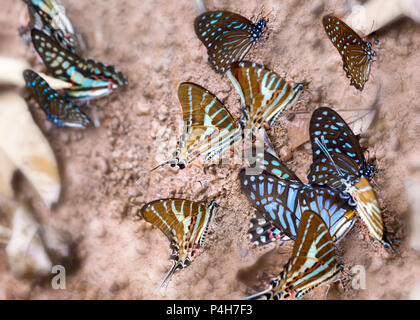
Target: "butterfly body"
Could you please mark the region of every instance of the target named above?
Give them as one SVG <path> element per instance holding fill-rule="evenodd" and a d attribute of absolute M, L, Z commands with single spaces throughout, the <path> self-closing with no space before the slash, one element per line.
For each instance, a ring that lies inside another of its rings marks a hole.
<path fill-rule="evenodd" d="M 162 283 L 161 287 L 166 286 L 175 271 L 189 265 L 197 250 L 202 247 L 210 224 L 217 211 L 215 202 L 211 201 L 208 205 L 201 203 L 180 199 L 161 199 L 146 204 L 141 210 L 141 214 L 145 220 L 159 228 L 167 237 L 171 243 L 172 252 L 171 259 L 174 260 L 173 266 Z"/>
<path fill-rule="evenodd" d="M 343 68 L 346 72 L 346 76 L 351 79 L 351 84 L 359 90 L 362 91 L 366 82 L 368 81 L 374 54 L 371 43 L 363 41 L 360 36 L 341 20 L 334 16 L 330 15 L 323 16 L 323 24 L 326 32 L 331 41 L 341 55 L 343 62 Z"/>
<path fill-rule="evenodd" d="M 33 71 L 29 70 L 24 70 L 24 77 L 27 87 L 31 92 L 32 97 L 36 100 L 46 114 L 47 120 L 53 123 L 57 126 L 64 126 L 84 129 L 91 124 L 91 121 L 84 112 L 81 111 L 79 107 L 61 97 L 57 92 L 50 88 L 46 81 Z"/>
<path fill-rule="evenodd" d="M 123 76 L 121 72 L 116 71 L 114 67 L 105 65 L 99 62 L 94 61 L 90 59 L 83 59 L 69 51 L 63 48 L 53 39 L 41 31 L 34 29 L 31 32 L 32 39 L 35 49 L 42 59 L 48 70 L 54 77 L 73 84 L 73 86 L 66 90 L 66 96 L 70 98 L 83 99 L 96 98 L 108 94 L 117 87 L 126 85 L 127 81 Z"/>
<path fill-rule="evenodd" d="M 385 246 L 389 246 L 390 244 L 384 231 L 382 216 L 378 201 L 370 182 L 373 178 L 374 172 L 373 166 L 367 164 L 366 160 L 360 146 L 357 138 L 353 133 L 351 129 L 339 115 L 332 109 L 325 107 L 321 107 L 314 111 L 310 123 L 310 135 L 313 153 L 313 162 L 308 178 L 309 182 L 315 184 L 331 186 L 351 195 L 357 206 L 357 210 L 363 221 L 367 226 L 371 234 Z"/>
<path fill-rule="evenodd" d="M 293 87 L 277 74 L 254 62 L 243 61 L 235 63 L 231 66 L 231 70 L 233 77 L 231 79 L 233 84 L 237 90 L 245 107 L 243 111 L 243 115 L 240 121 L 243 128 L 250 130 L 254 133 L 265 124 L 271 128 L 279 116 L 287 107 L 293 104 L 303 87 L 303 84 L 298 84 Z"/>
<path fill-rule="evenodd" d="M 209 11 L 200 15 L 195 19 L 194 26 L 196 34 L 206 47 L 208 52 L 209 61 L 213 68 L 218 72 L 223 73 L 229 70 L 231 64 L 237 61 L 241 61 L 252 47 L 254 43 L 256 43 L 263 33 L 268 20 L 261 19 L 255 24 L 238 14 L 226 11 Z"/>
<path fill-rule="evenodd" d="M 338 263 L 336 251 L 329 229 L 321 217 L 313 211 L 305 211 L 302 215 L 301 221 L 294 246 L 292 256 L 286 264 L 279 276 L 272 280 L 269 287 L 264 291 L 248 297 L 247 299 L 274 299 L 299 298 L 309 291 L 323 282 L 329 280 L 342 270 L 342 266 Z"/>

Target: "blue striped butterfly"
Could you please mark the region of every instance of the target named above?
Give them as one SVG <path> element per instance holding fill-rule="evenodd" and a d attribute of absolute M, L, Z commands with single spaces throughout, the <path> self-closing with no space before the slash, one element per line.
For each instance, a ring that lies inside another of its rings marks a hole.
<path fill-rule="evenodd" d="M 262 173 L 257 175 L 248 174 L 245 168 L 239 172 L 239 179 L 241 183 L 241 188 L 252 204 L 263 217 L 291 239 L 295 240 L 303 211 L 311 210 L 320 215 L 327 225 L 335 242 L 343 237 L 354 224 L 354 205 L 350 197 L 340 191 L 327 186 L 319 186 L 305 185 L 299 180 L 295 180 L 283 179 L 264 170 Z"/>
<path fill-rule="evenodd" d="M 362 91 L 366 82 L 368 81 L 374 54 L 370 42 L 364 42 L 362 38 L 346 24 L 337 17 L 330 15 L 323 16 L 323 25 L 328 36 L 333 44 L 339 52 L 343 61 L 343 68 L 346 72 L 346 76 L 351 79 L 350 84 Z"/>
<path fill-rule="evenodd" d="M 32 96 L 37 102 L 45 113 L 47 120 L 58 126 L 63 126 L 83 129 L 90 125 L 91 121 L 83 111 L 79 107 L 64 99 L 54 90 L 49 86 L 45 80 L 32 70 L 24 70 L 23 75 L 26 83 L 26 87 L 30 90 Z"/>
<path fill-rule="evenodd" d="M 206 46 L 210 63 L 216 72 L 223 73 L 227 71 L 232 63 L 242 60 L 255 43 L 260 39 L 266 27 L 267 19 L 261 19 L 255 24 L 244 17 L 238 14 L 226 11 L 209 11 L 200 15 L 195 19 L 194 26 L 195 32 L 204 45 Z"/>
<path fill-rule="evenodd" d="M 122 73 L 115 70 L 113 66 L 108 66 L 98 62 L 88 59 L 83 59 L 69 51 L 63 48 L 52 38 L 47 35 L 43 32 L 36 29 L 31 30 L 32 41 L 37 52 L 40 56 L 49 71 L 54 77 L 73 84 L 73 86 L 65 90 L 66 97 L 77 99 L 86 99 L 98 97 L 106 95 L 116 88 L 127 84 L 127 80 L 123 77 Z"/>
<path fill-rule="evenodd" d="M 166 287 L 174 273 L 178 269 L 182 269 L 190 264 L 197 250 L 202 247 L 206 236 L 209 225 L 217 213 L 216 204 L 213 200 L 208 205 L 201 203 L 179 199 L 161 199 L 149 203 L 142 207 L 141 214 L 146 221 L 159 228 L 167 237 L 171 243 L 172 252 L 171 257 L 173 261 L 173 265 L 169 272 L 161 284 L 159 288 Z"/>
<path fill-rule="evenodd" d="M 381 212 L 377 198 L 370 183 L 373 178 L 374 170 L 373 166 L 368 165 L 361 148 L 358 139 L 353 133 L 351 129 L 341 117 L 332 109 L 325 107 L 321 107 L 314 111 L 310 123 L 310 136 L 313 153 L 313 162 L 308 178 L 310 183 L 322 185 L 329 185 L 350 194 L 356 203 L 358 212 L 372 235 L 384 245 L 389 246 L 390 242 L 385 233 L 382 218 Z"/>
<path fill-rule="evenodd" d="M 303 84 L 297 84 L 293 87 L 276 73 L 267 69 L 262 66 L 252 62 L 245 61 L 232 64 L 231 69 L 232 75 L 231 80 L 241 98 L 242 102 L 245 106 L 241 120 L 241 125 L 245 128 L 255 132 L 263 125 L 273 126 L 278 117 L 286 108 L 294 103 L 299 93 L 303 89 Z"/>
<path fill-rule="evenodd" d="M 72 25 L 70 21 L 67 17 L 62 6 L 61 6 L 54 0 L 23 0 L 27 3 L 30 19 L 30 29 L 35 28 L 44 32 L 48 35 L 55 38 L 60 44 L 64 48 L 74 53 L 78 53 L 79 49 L 78 42 Z"/>
<path fill-rule="evenodd" d="M 287 241 L 291 239 L 279 229 L 274 226 L 270 221 L 265 219 L 263 214 L 256 210 L 250 221 L 250 227 L 248 231 L 249 238 L 252 243 L 258 246 L 262 246 L 278 240 Z M 300 181 L 296 175 L 288 168 L 274 155 L 266 151 L 262 152 L 258 152 L 253 163 L 251 158 L 250 168 L 246 169 L 258 169 L 261 174 L 264 170 L 267 172 L 280 178 L 298 181 Z"/>
<path fill-rule="evenodd" d="M 277 300 L 289 298 L 299 298 L 323 282 L 327 281 L 333 277 L 342 270 L 342 265 L 338 263 L 336 249 L 328 227 L 320 216 L 316 213 L 309 210 L 303 212 L 291 258 L 287 262 L 279 276 L 272 280 L 269 287 L 263 291 L 247 298 L 255 300 L 264 298 Z"/>
<path fill-rule="evenodd" d="M 209 160 L 214 156 L 221 153 L 232 145 L 240 135 L 241 133 L 232 116 L 222 103 L 211 92 L 196 84 L 188 82 L 184 82 L 180 84 L 178 91 L 178 96 L 182 109 L 184 124 L 184 131 L 178 143 L 177 149 L 174 155 L 174 159 L 167 161 L 151 170 L 154 170 L 161 166 L 168 164 L 172 166 L 178 166 L 181 170 L 188 164 L 200 156 L 204 156 L 205 160 Z"/>

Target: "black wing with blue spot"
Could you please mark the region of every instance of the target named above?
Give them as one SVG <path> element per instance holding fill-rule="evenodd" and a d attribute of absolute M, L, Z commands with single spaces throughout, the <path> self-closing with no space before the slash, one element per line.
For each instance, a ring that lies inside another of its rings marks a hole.
<path fill-rule="evenodd" d="M 334 16 L 330 15 L 323 16 L 323 24 L 326 32 L 331 41 L 341 55 L 343 62 L 343 68 L 346 72 L 347 77 L 351 79 L 351 85 L 355 86 L 358 90 L 362 91 L 366 82 L 368 81 L 371 67 L 371 63 L 373 59 L 374 52 L 371 48 L 370 42 L 364 42 L 359 35 L 341 20 Z"/>
<path fill-rule="evenodd" d="M 294 172 L 287 167 L 287 166 L 283 164 L 281 160 L 272 154 L 266 151 L 263 152 L 253 153 L 250 155 L 248 157 L 250 163 L 250 167 L 244 170 L 248 170 L 257 168 L 257 171 L 250 171 L 246 173 L 253 174 L 261 174 L 264 170 L 271 174 L 283 179 L 292 180 L 301 183 L 300 179 L 296 176 Z M 251 153 L 251 150 L 248 151 Z M 252 156 L 255 154 L 255 157 Z"/>
<path fill-rule="evenodd" d="M 285 179 L 281 179 L 265 171 L 259 175 L 246 175 L 246 169 L 242 169 L 239 175 L 242 190 L 250 200 L 252 204 L 263 217 L 291 239 L 295 239 L 302 213 L 306 210 L 310 209 L 320 215 L 328 226 L 334 239 L 339 239 L 350 229 L 353 224 L 354 205 L 349 196 L 339 191 L 326 186 L 312 186 Z"/>
<path fill-rule="evenodd" d="M 27 87 L 30 91 L 32 96 L 41 107 L 46 114 L 47 120 L 53 123 L 57 126 L 62 126 L 80 128 L 86 128 L 91 122 L 85 113 L 81 111 L 79 107 L 64 99 L 54 90 L 49 86 L 45 80 L 41 78 L 38 74 L 31 70 L 25 70 L 23 74 Z"/>
<path fill-rule="evenodd" d="M 216 71 L 222 73 L 226 72 L 230 67 L 233 62 L 241 61 L 251 48 L 254 43 L 259 39 L 266 25 L 266 19 L 261 19 L 255 24 L 244 17 L 238 14 L 226 11 L 208 11 L 198 16 L 195 20 L 194 25 L 196 34 L 206 47 L 208 52 L 209 61 Z"/>
<path fill-rule="evenodd" d="M 52 36 L 59 42 L 61 46 L 74 53 L 78 53 L 79 49 L 79 45 L 72 25 L 61 6 L 59 6 L 55 0 L 23 0 L 27 3 L 32 27 L 39 29 Z"/>
<path fill-rule="evenodd" d="M 276 228 L 273 224 L 262 217 L 260 217 L 261 213 L 260 215 L 257 210 L 253 217 L 250 221 L 250 227 L 248 233 L 249 238 L 252 243 L 258 246 L 262 246 L 273 242 L 277 240 L 286 241 L 290 240 L 290 238 L 283 234 L 280 229 Z"/>
<path fill-rule="evenodd" d="M 353 133 L 351 129 L 337 112 L 327 107 L 322 107 L 315 110 L 311 118 L 309 131 L 313 155 L 313 161 L 308 179 L 310 183 L 323 184 L 327 184 L 337 188 L 341 185 L 340 181 L 340 177 L 349 178 L 354 181 L 361 175 L 371 176 L 370 175 L 366 161 L 357 137 Z"/>
<path fill-rule="evenodd" d="M 254 216 L 250 221 L 250 226 L 248 233 L 251 242 L 259 246 L 265 245 L 277 240 L 286 241 L 291 239 L 284 234 L 270 222 L 265 219 L 263 214 L 256 210 Z M 246 168 L 245 170 L 251 170 L 256 168 L 259 170 L 252 173 L 262 173 L 264 170 L 280 178 L 293 180 L 300 182 L 299 178 L 274 155 L 266 151 L 262 152 L 258 152 L 255 157 L 247 157 L 250 161 L 250 168 Z"/>

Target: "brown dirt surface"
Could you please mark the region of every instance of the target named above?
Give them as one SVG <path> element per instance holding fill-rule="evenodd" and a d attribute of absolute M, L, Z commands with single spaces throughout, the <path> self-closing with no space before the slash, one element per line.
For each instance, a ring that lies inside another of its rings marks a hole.
<path fill-rule="evenodd" d="M 82 34 L 87 44 L 86 56 L 113 65 L 127 77 L 130 84 L 106 97 L 92 101 L 94 115 L 101 122 L 100 127 L 81 131 L 51 127 L 38 107 L 30 99 L 34 117 L 50 141 L 59 163 L 63 184 L 62 197 L 49 214 L 34 193 L 27 195 L 40 220 L 70 233 L 73 239 L 75 256 L 69 265 L 65 290 L 52 290 L 49 278 L 44 281 L 17 280 L 9 272 L 4 250 L 0 250 L 0 298 L 49 299 L 241 299 L 264 288 L 270 279 L 278 274 L 291 254 L 292 244 L 276 244 L 255 248 L 246 236 L 253 209 L 241 192 L 237 176 L 241 166 L 223 165 L 202 166 L 199 161 L 181 171 L 167 167 L 152 172 L 148 171 L 167 158 L 174 149 L 181 129 L 181 116 L 177 93 L 179 82 L 193 81 L 213 92 L 227 107 L 236 119 L 240 118 L 239 98 L 227 77 L 215 73 L 208 64 L 206 50 L 194 33 L 193 20 L 199 12 L 195 1 L 134 0 L 84 1 L 61 0 L 77 32 Z M 411 289 L 420 283 L 419 253 L 411 249 L 408 239 L 410 219 L 405 188 L 413 160 L 418 165 L 420 68 L 420 26 L 406 18 L 374 34 L 380 43 L 374 47 L 377 54 L 370 77 L 362 93 L 351 86 L 344 73 L 339 55 L 326 36 L 321 21 L 324 14 L 333 12 L 341 17 L 346 11 L 345 1 L 270 1 L 213 0 L 208 2 L 208 8 L 228 9 L 254 19 L 261 11 L 270 17 L 268 38 L 264 45 L 251 50 L 245 59 L 263 64 L 293 82 L 310 82 L 299 102 L 286 112 L 305 111 L 311 112 L 320 105 L 328 105 L 338 110 L 368 109 L 374 104 L 379 108 L 377 118 L 369 130 L 363 134 L 362 142 L 376 168 L 377 193 L 383 212 L 385 225 L 393 234 L 395 253 L 385 250 L 373 239 L 359 219 L 347 237 L 337 245 L 344 268 L 343 280 L 332 283 L 328 295 L 329 299 L 408 299 Z M 166 291 L 157 292 L 157 288 L 171 265 L 169 243 L 161 232 L 138 217 L 139 205 L 168 196 L 199 201 L 215 199 L 221 207 L 200 253 L 186 269 L 176 272 Z M 26 9 L 22 1 L 5 1 L 0 12 L 0 55 L 27 59 L 38 72 L 45 69 L 19 37 L 17 30 L 24 20 Z M 293 149 L 288 129 L 292 125 L 285 113 L 268 133 L 277 152 L 282 148 L 287 165 L 305 182 L 311 159 L 311 150 L 307 143 Z M 351 287 L 350 268 L 361 264 L 366 270 L 366 290 L 356 290 Z M 322 285 L 306 295 L 304 299 L 324 299 L 327 285 Z M 308 127 L 301 127 L 293 134 L 304 134 Z M 295 117 L 310 117 L 298 112 Z"/>

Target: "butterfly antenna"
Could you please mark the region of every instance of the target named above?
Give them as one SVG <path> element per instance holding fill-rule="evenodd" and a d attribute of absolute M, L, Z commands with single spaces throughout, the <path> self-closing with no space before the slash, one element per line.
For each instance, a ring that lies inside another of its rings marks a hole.
<path fill-rule="evenodd" d="M 165 277 L 158 289 L 158 291 L 159 291 L 164 288 L 167 289 L 169 282 L 171 279 L 175 271 L 181 266 L 181 262 L 175 262 L 175 260 L 172 267 Z"/>
<path fill-rule="evenodd" d="M 152 172 L 161 167 L 169 164 L 171 165 L 174 164 L 173 160 L 168 160 L 170 161 L 167 161 L 158 165 L 149 171 Z"/>
<path fill-rule="evenodd" d="M 269 288 L 263 291 L 247 297 L 246 296 L 245 300 L 259 300 L 263 297 L 266 297 L 268 299 L 269 294 L 270 296 L 271 287 L 269 287 Z"/>
<path fill-rule="evenodd" d="M 325 142 L 324 136 L 321 136 L 322 143 L 317 136 L 314 141 L 320 148 L 325 155 L 329 160 L 339 174 L 339 175 L 343 177 L 344 175 L 340 169 L 339 169 L 335 163 L 326 147 Z"/>

